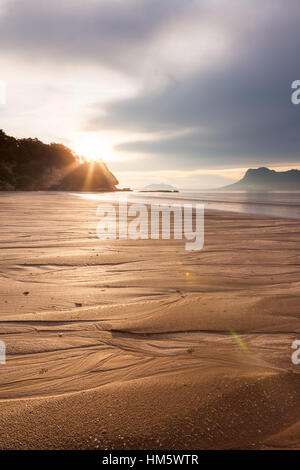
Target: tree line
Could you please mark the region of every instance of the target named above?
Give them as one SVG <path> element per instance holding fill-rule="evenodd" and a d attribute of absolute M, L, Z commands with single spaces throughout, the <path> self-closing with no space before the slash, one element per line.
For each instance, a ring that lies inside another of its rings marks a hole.
<path fill-rule="evenodd" d="M 35 138 L 29 138 L 17 139 L 8 135 L 2 130 L 0 130 L 0 190 L 61 190 L 86 191 L 115 190 L 115 185 L 119 183 L 114 176 L 108 169 L 104 162 L 100 161 L 95 163 L 82 162 L 78 156 L 69 148 L 62 144 L 54 143 L 46 144 Z"/>

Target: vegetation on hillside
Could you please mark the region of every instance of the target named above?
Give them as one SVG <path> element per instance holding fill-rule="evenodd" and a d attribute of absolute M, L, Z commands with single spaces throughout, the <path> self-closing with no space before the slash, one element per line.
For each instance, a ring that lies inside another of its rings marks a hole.
<path fill-rule="evenodd" d="M 4 131 L 0 129 L 0 190 L 67 190 L 82 191 L 115 190 L 115 185 L 119 183 L 114 176 L 102 161 L 95 163 L 82 163 L 77 155 L 70 149 L 64 145 L 55 143 L 46 144 L 37 139 L 28 138 L 26 139 L 18 139 L 6 135 Z"/>

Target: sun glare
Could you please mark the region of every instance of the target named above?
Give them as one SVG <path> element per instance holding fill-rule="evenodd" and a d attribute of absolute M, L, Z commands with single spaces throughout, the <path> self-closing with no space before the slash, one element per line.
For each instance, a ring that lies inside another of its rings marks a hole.
<path fill-rule="evenodd" d="M 77 154 L 85 160 L 89 162 L 94 162 L 103 160 L 106 162 L 110 160 L 110 145 L 99 137 L 89 137 L 81 140 L 77 143 L 75 143 L 74 148 Z"/>

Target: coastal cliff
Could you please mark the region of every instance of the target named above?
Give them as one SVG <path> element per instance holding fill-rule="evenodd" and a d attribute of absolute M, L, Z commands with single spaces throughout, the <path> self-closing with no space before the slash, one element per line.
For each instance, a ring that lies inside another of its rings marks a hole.
<path fill-rule="evenodd" d="M 295 190 L 300 190 L 300 171 L 295 169 L 287 170 L 289 171 L 279 172 L 263 167 L 256 169 L 248 169 L 243 178 L 237 182 L 221 188 L 227 190 L 248 190 L 257 191 L 280 190 L 292 191 Z"/>

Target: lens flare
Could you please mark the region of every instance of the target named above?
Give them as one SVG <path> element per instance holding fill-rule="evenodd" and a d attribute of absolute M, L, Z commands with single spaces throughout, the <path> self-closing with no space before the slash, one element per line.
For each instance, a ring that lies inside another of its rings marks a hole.
<path fill-rule="evenodd" d="M 230 333 L 234 338 L 240 347 L 243 351 L 244 352 L 248 354 L 250 353 L 250 351 L 246 344 L 243 341 L 238 335 L 235 331 L 236 330 L 231 329 L 230 332 Z"/>

